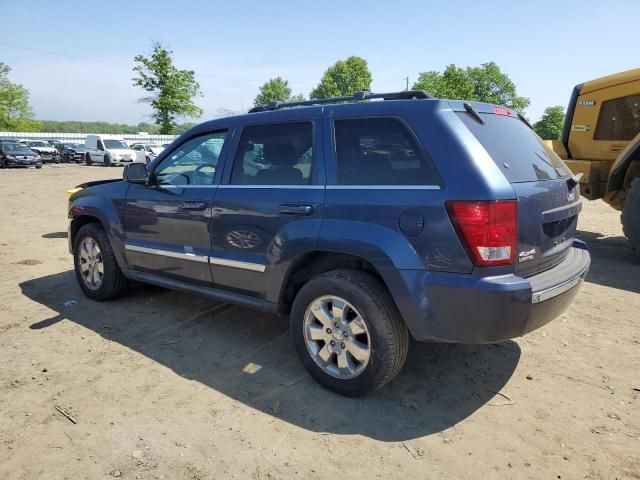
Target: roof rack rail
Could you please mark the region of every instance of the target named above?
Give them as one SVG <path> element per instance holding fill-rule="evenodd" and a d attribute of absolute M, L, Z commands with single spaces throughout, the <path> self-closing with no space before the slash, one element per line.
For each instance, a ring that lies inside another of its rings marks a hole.
<path fill-rule="evenodd" d="M 278 101 L 263 105 L 256 106 L 248 111 L 251 113 L 278 110 L 278 109 L 302 106 L 309 106 L 320 105 L 344 102 L 354 102 L 374 99 L 393 100 L 416 99 L 431 99 L 436 98 L 428 92 L 421 90 L 409 90 L 407 91 L 384 93 L 374 93 L 367 91 L 357 92 L 350 96 L 337 97 L 318 99 L 314 99 L 295 102 L 284 102 Z"/>

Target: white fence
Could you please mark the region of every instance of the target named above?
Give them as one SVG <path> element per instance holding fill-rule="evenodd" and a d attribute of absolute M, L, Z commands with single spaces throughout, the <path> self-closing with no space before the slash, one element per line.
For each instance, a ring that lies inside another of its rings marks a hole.
<path fill-rule="evenodd" d="M 56 133 L 34 132 L 0 132 L 0 138 L 9 138 L 39 140 L 44 140 L 57 139 L 63 142 L 78 143 L 84 143 L 87 133 Z M 163 144 L 172 142 L 178 136 L 172 135 L 158 135 L 136 134 L 114 134 L 123 138 L 129 143 L 154 143 Z"/>

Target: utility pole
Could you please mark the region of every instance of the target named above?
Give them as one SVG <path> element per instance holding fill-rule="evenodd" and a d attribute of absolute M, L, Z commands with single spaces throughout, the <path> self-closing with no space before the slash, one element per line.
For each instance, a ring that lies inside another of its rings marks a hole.
<path fill-rule="evenodd" d="M 409 76 L 405 77 L 406 82 L 406 86 L 405 91 L 408 91 L 409 89 L 409 77 L 407 77 Z"/>

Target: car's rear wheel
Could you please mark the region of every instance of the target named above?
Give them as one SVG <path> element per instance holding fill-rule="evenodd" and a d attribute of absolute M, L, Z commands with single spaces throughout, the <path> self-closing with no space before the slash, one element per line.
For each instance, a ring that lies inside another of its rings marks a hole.
<path fill-rule="evenodd" d="M 103 161 L 104 165 L 108 167 L 111 166 L 111 159 L 109 155 L 107 154 L 105 154 L 103 158 Z"/>
<path fill-rule="evenodd" d="M 91 166 L 92 164 L 92 162 L 91 157 L 89 153 L 86 153 L 85 156 L 85 161 L 86 165 Z"/>
<path fill-rule="evenodd" d="M 621 220 L 624 235 L 628 240 L 632 248 L 636 254 L 640 255 L 640 177 L 636 177 L 631 183 L 626 193 L 622 207 Z"/>
<path fill-rule="evenodd" d="M 42 167 L 42 165 L 36 165 L 35 168 L 37 169 L 41 169 Z"/>
<path fill-rule="evenodd" d="M 125 292 L 127 285 L 127 280 L 122 273 L 118 265 L 109 241 L 102 227 L 96 223 L 89 223 L 79 230 L 74 240 L 74 264 L 76 276 L 79 284 L 86 296 L 92 299 L 101 301 L 114 299 L 120 296 Z"/>
<path fill-rule="evenodd" d="M 326 273 L 314 278 L 305 284 L 295 298 L 290 317 L 292 337 L 298 354 L 306 369 L 322 385 L 338 393 L 348 396 L 362 396 L 377 390 L 392 380 L 400 370 L 406 359 L 409 340 L 408 332 L 386 288 L 376 279 L 365 272 L 350 270 L 340 270 Z"/>

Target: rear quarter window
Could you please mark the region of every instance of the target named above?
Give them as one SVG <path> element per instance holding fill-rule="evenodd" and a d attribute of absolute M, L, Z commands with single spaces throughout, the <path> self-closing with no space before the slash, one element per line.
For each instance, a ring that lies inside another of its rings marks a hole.
<path fill-rule="evenodd" d="M 439 179 L 431 161 L 415 136 L 403 122 L 396 118 L 378 117 L 340 119 L 334 120 L 335 148 L 338 184 L 347 185 L 432 185 L 439 184 Z"/>
<path fill-rule="evenodd" d="M 524 122 L 511 116 L 504 115 L 480 113 L 484 125 L 465 112 L 456 112 L 458 116 L 485 149 L 510 183 L 515 183 L 550 180 L 567 177 L 571 175 L 570 171 L 559 157 Z"/>

